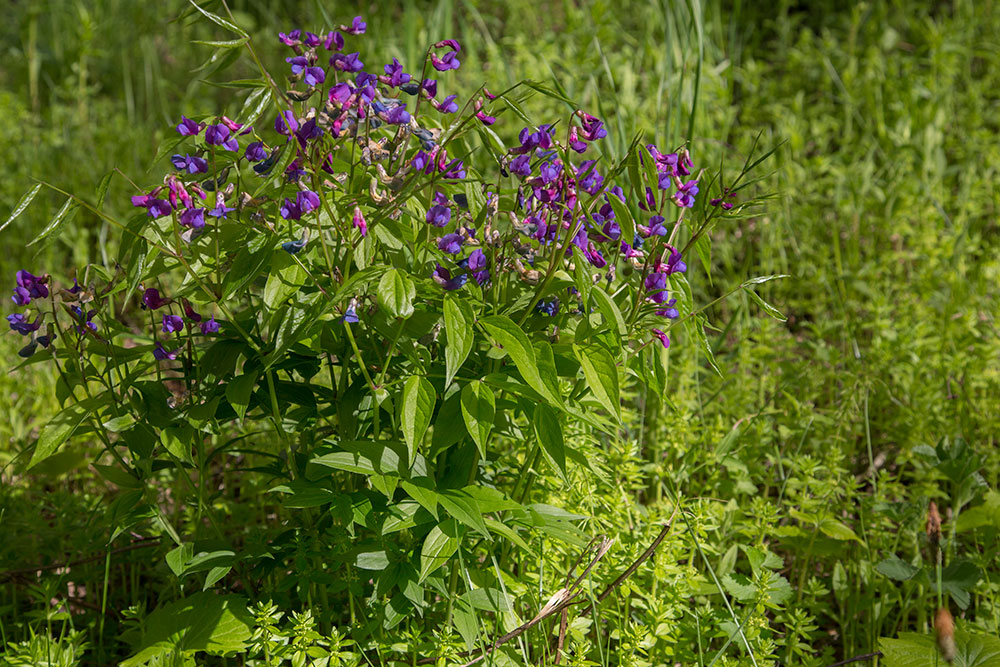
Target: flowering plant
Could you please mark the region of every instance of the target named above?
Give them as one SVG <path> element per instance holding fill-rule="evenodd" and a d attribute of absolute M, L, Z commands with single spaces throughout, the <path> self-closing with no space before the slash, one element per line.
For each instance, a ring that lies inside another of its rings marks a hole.
<path fill-rule="evenodd" d="M 563 480 L 589 463 L 575 433 L 618 435 L 627 394 L 640 384 L 659 395 L 666 391 L 668 348 L 682 326 L 714 364 L 688 279 L 687 253 L 694 249 L 708 268 L 709 231 L 718 219 L 738 214 L 750 160 L 730 183 L 696 168 L 686 146 L 665 151 L 636 137 L 618 161 L 601 152 L 604 123 L 582 109 L 540 125 L 528 122 L 519 103 L 525 91 L 569 99 L 528 81 L 495 94 L 483 87 L 463 101 L 448 89 L 447 72 L 461 68 L 462 46 L 451 38 L 435 43 L 410 73 L 398 60 L 372 67 L 360 54 L 366 23 L 357 18 L 324 34 L 295 30 L 278 36 L 288 51 L 287 87 L 262 69 L 238 117 L 181 118 L 167 151 L 173 168 L 155 188 L 136 188 L 135 214 L 123 223 L 102 212 L 101 204 L 70 198 L 122 229 L 116 264 L 90 266 L 63 288 L 49 275 L 18 271 L 9 328 L 25 338 L 24 364 L 51 361 L 59 367 L 64 408 L 40 433 L 29 467 L 49 457 L 72 435 L 92 434 L 117 465 L 97 468 L 123 491 L 115 510 L 123 527 L 150 520 L 176 544 L 166 560 L 178 578 L 204 572 L 206 588 L 226 580 L 257 590 L 278 570 L 287 582 L 270 591 L 337 597 L 357 622 L 356 602 L 366 598 L 363 627 L 393 627 L 411 611 L 435 612 L 441 595 L 469 648 L 476 642 L 467 620 L 474 609 L 503 612 L 511 606 L 502 579 L 513 563 L 505 557 L 476 572 L 461 555 L 488 560 L 494 539 L 527 549 L 523 534 L 539 530 L 574 544 L 582 537 L 565 512 L 533 502 L 529 472 L 547 463 Z M 307 555 L 286 535 L 269 534 L 265 547 L 249 548 L 247 531 L 223 523 L 207 494 L 212 472 L 230 466 L 256 476 L 282 507 L 284 525 L 317 540 Z M 179 527 L 164 514 L 153 492 L 166 471 L 189 482 L 197 519 Z M 500 117 L 526 122 L 509 147 L 494 128 Z M 202 551 L 203 517 L 226 548 Z M 241 35 L 236 46 L 249 45 L 249 37 L 224 18 L 202 12 Z M 326 621 L 345 622 L 345 614 L 328 607 Z"/>

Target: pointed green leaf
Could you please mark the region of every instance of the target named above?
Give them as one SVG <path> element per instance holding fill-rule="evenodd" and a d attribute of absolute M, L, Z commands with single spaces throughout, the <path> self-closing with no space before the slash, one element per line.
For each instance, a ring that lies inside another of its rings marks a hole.
<path fill-rule="evenodd" d="M 620 422 L 620 398 L 618 369 L 614 359 L 608 351 L 601 347 L 594 345 L 589 346 L 574 346 L 574 353 L 581 365 L 585 378 L 593 396 L 611 414 Z"/>
<path fill-rule="evenodd" d="M 757 303 L 768 315 L 777 320 L 783 322 L 787 321 L 787 318 L 778 310 L 773 306 L 762 299 L 754 290 L 744 286 L 744 291 L 749 295 L 751 299 Z"/>
<path fill-rule="evenodd" d="M 453 294 L 447 294 L 444 299 L 444 318 L 447 346 L 445 350 L 446 364 L 446 376 L 445 387 L 449 386 L 472 349 L 474 337 L 474 316 L 471 306 L 464 300 Z"/>
<path fill-rule="evenodd" d="M 107 397 L 103 394 L 69 405 L 54 416 L 45 426 L 39 435 L 35 450 L 26 469 L 30 469 L 54 454 L 57 450 L 76 430 L 89 415 L 107 402 Z"/>
<path fill-rule="evenodd" d="M 227 20 L 215 14 L 205 10 L 192 0 L 189 0 L 194 7 L 211 21 L 239 35 L 244 38 L 249 38 L 249 35 L 239 27 Z"/>
<path fill-rule="evenodd" d="M 243 420 L 249 405 L 250 397 L 255 386 L 259 372 L 258 370 L 253 370 L 236 377 L 229 381 L 225 390 L 226 397 L 241 421 Z"/>
<path fill-rule="evenodd" d="M 596 302 L 597 307 L 601 312 L 604 317 L 606 324 L 619 336 L 623 338 L 627 335 L 627 327 L 624 319 L 617 305 L 609 295 L 599 286 L 594 286 L 591 291 L 592 296 Z"/>
<path fill-rule="evenodd" d="M 413 312 L 412 302 L 415 296 L 415 287 L 413 281 L 401 270 L 393 268 L 387 271 L 378 284 L 378 294 L 381 303 L 393 317 L 408 318 Z"/>
<path fill-rule="evenodd" d="M 431 529 L 426 537 L 421 550 L 420 563 L 420 570 L 418 583 L 422 583 L 430 574 L 446 563 L 457 550 L 459 545 L 459 531 L 457 523 L 454 519 L 448 519 Z"/>
<path fill-rule="evenodd" d="M 480 381 L 468 383 L 461 391 L 461 409 L 467 430 L 475 443 L 482 457 L 486 458 L 486 444 L 495 422 L 495 400 L 493 392 L 487 385 Z"/>
<path fill-rule="evenodd" d="M 46 227 L 31 241 L 26 245 L 30 246 L 34 245 L 57 233 L 62 226 L 71 219 L 72 213 L 76 211 L 77 206 L 72 197 L 68 198 L 64 204 Z"/>
<path fill-rule="evenodd" d="M 536 437 L 543 451 L 561 474 L 565 477 L 566 473 L 565 446 L 562 429 L 556 411 L 547 405 L 543 404 L 537 404 L 534 411 L 532 423 Z"/>
<path fill-rule="evenodd" d="M 414 462 L 420 444 L 430 423 L 436 401 L 436 395 L 433 387 L 423 376 L 411 376 L 404 384 L 401 403 L 401 422 L 404 439 L 408 448 L 410 465 Z"/>
<path fill-rule="evenodd" d="M 534 351 L 526 335 L 510 318 L 502 315 L 496 315 L 483 318 L 479 321 L 490 336 L 499 344 L 514 363 L 527 384 L 551 403 L 555 405 L 561 405 L 562 401 L 549 388 L 540 375 Z"/>
<path fill-rule="evenodd" d="M 0 226 L 0 232 L 4 229 L 12 222 L 29 206 L 40 190 L 42 186 L 41 184 L 37 184 L 22 197 L 15 206 L 7 220 Z"/>

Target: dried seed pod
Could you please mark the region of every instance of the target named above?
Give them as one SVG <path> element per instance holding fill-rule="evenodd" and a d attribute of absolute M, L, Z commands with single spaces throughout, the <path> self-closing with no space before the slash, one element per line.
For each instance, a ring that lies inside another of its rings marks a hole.
<path fill-rule="evenodd" d="M 938 649 L 943 659 L 949 663 L 953 661 L 956 654 L 956 645 L 954 635 L 955 627 L 952 615 L 947 608 L 942 607 L 937 610 L 934 626 Z"/>
<path fill-rule="evenodd" d="M 936 503 L 931 501 L 928 508 L 926 527 L 926 534 L 929 542 L 936 547 L 939 545 L 941 537 L 941 518 Z"/>

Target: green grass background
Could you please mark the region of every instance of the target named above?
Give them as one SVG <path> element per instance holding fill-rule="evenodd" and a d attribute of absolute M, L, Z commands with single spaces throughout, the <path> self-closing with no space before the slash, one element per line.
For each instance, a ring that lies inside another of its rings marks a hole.
<path fill-rule="evenodd" d="M 463 42 L 463 68 L 441 82 L 459 95 L 484 82 L 498 89 L 525 78 L 560 82 L 580 106 L 607 120 L 609 152 L 622 149 L 637 129 L 663 147 L 688 139 L 697 165 L 738 164 L 758 137 L 765 148 L 780 145 L 762 187 L 778 195 L 759 215 L 715 228 L 711 276 L 689 261 L 700 298 L 713 299 L 749 276 L 784 272 L 792 277 L 766 285 L 761 294 L 789 317 L 785 324 L 768 318 L 753 302 L 736 297 L 714 309 L 714 347 L 725 378 L 713 376 L 683 337 L 671 349 L 671 392 L 646 398 L 644 438 L 606 455 L 612 474 L 597 488 L 550 488 L 553 503 L 586 509 L 638 546 L 651 531 L 619 502 L 623 496 L 650 503 L 674 487 L 703 507 L 692 532 L 712 570 L 723 576 L 743 557 L 735 547 L 767 544 L 783 556 L 792 596 L 775 606 L 749 610 L 748 633 L 773 637 L 772 659 L 782 664 L 821 664 L 876 649 L 877 637 L 928 629 L 933 605 L 927 587 L 899 585 L 873 569 L 886 556 L 920 559 L 924 511 L 930 499 L 942 506 L 948 531 L 1000 481 L 1000 328 L 1000 228 L 998 222 L 1000 151 L 1000 9 L 992 2 L 749 3 L 745 2 L 470 2 L 407 2 L 389 7 L 308 2 L 232 2 L 232 7 L 277 72 L 284 64 L 274 36 L 279 30 L 338 23 L 360 12 L 369 22 L 366 62 L 418 61 L 427 42 L 454 36 Z M 180 115 L 239 110 L 239 96 L 203 81 L 241 78 L 251 70 L 240 61 L 217 74 L 210 49 L 190 42 L 228 37 L 177 0 L 148 4 L 125 0 L 14 2 L 0 26 L 0 154 L 6 156 L 0 187 L 0 222 L 36 177 L 89 196 L 104 173 L 116 166 L 139 183 L 151 183 L 163 167 L 150 161 Z M 56 475 L 20 478 L 3 472 L 3 531 L 21 537 L 0 547 L 0 563 L 29 563 L 48 554 L 101 549 L 83 530 L 102 496 L 84 477 L 60 486 Z M 25 247 L 62 205 L 47 193 L 1 234 L 0 274 L 5 294 L 18 267 L 65 277 L 70 267 L 103 260 L 115 234 L 81 213 L 46 245 Z M 711 627 L 720 602 L 667 592 L 688 576 L 708 576 L 687 545 L 662 552 L 646 581 L 659 596 L 628 611 L 654 631 L 653 653 L 683 661 L 702 655 L 702 637 L 688 634 L 695 616 Z M 0 462 L 8 462 L 31 443 L 39 424 L 56 410 L 53 374 L 36 369 L 0 376 Z M 982 572 L 966 614 L 970 627 L 1000 633 L 1000 572 L 996 532 L 956 534 L 949 556 L 970 558 Z M 945 439 L 967 443 L 979 477 L 957 479 L 925 453 Z M 120 177 L 109 192 L 110 212 L 124 215 L 132 193 Z M 832 536 L 816 528 L 828 519 L 851 526 L 858 540 Z M 19 342 L 11 331 L 0 337 L 0 353 L 12 367 Z M 542 123 L 553 102 L 538 95 L 527 107 Z M 512 136 L 520 126 L 506 117 L 496 126 Z M 37 528 L 39 506 L 51 515 L 48 528 Z M 733 644 L 723 660 L 741 660 Z"/>

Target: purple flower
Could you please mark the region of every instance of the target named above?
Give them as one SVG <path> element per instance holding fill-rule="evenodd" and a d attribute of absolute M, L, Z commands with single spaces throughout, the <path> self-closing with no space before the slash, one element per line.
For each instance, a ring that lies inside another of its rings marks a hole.
<path fill-rule="evenodd" d="M 667 235 L 668 231 L 667 227 L 664 224 L 664 220 L 663 216 L 656 215 L 651 217 L 649 221 L 648 236 L 652 236 L 654 235 L 663 237 Z"/>
<path fill-rule="evenodd" d="M 205 209 L 201 208 L 188 208 L 180 215 L 179 222 L 180 225 L 194 229 L 202 229 L 205 225 L 204 215 L 205 213 Z"/>
<path fill-rule="evenodd" d="M 318 67 L 312 66 L 305 69 L 305 73 L 304 80 L 308 85 L 313 86 L 320 85 L 325 82 L 325 69 Z"/>
<path fill-rule="evenodd" d="M 695 196 L 699 191 L 697 179 L 683 184 L 673 196 L 673 201 L 680 207 L 692 208 L 695 203 Z"/>
<path fill-rule="evenodd" d="M 384 65 L 384 72 L 389 78 L 388 84 L 393 87 L 397 87 L 411 80 L 411 75 L 404 72 L 402 67 L 397 58 L 394 57 L 391 64 Z"/>
<path fill-rule="evenodd" d="M 328 94 L 328 98 L 331 103 L 335 102 L 342 106 L 348 101 L 353 93 L 352 87 L 347 83 L 338 83 L 331 88 Z"/>
<path fill-rule="evenodd" d="M 305 214 L 320 207 L 320 199 L 317 193 L 309 190 L 299 191 L 296 198 L 296 204 L 302 214 Z"/>
<path fill-rule="evenodd" d="M 72 306 L 71 311 L 78 323 L 75 327 L 77 333 L 83 335 L 85 326 L 95 332 L 98 330 L 97 324 L 92 321 L 93 316 L 97 313 L 92 309 L 85 314 L 79 306 Z"/>
<path fill-rule="evenodd" d="M 162 298 L 159 292 L 156 288 L 147 288 L 142 295 L 143 309 L 148 308 L 152 310 L 155 310 L 169 303 L 171 300 Z"/>
<path fill-rule="evenodd" d="M 562 165 L 553 161 L 549 162 L 543 162 L 540 166 L 540 178 L 542 183 L 548 184 L 555 180 L 558 177 L 562 170 Z"/>
<path fill-rule="evenodd" d="M 236 208 L 227 207 L 223 199 L 220 197 L 217 199 L 215 208 L 208 211 L 208 215 L 217 218 L 228 219 L 228 213 L 234 211 Z"/>
<path fill-rule="evenodd" d="M 286 197 L 279 210 L 281 217 L 287 220 L 298 220 L 301 218 L 302 212 L 297 204 Z"/>
<path fill-rule="evenodd" d="M 447 164 L 443 170 L 443 177 L 446 179 L 452 179 L 457 180 L 464 179 L 466 175 L 466 171 L 464 169 L 464 162 L 460 160 L 456 159 Z"/>
<path fill-rule="evenodd" d="M 201 323 L 199 328 L 202 334 L 217 333 L 220 328 L 218 323 L 214 319 L 214 314 L 210 319 Z"/>
<path fill-rule="evenodd" d="M 485 255 L 481 249 L 475 249 L 465 261 L 467 269 L 472 272 L 474 277 L 479 285 L 485 284 L 490 279 L 490 272 L 487 266 L 487 260 Z"/>
<path fill-rule="evenodd" d="M 488 115 L 484 111 L 479 111 L 475 114 L 476 118 L 486 126 L 491 126 L 496 122 L 496 118 Z"/>
<path fill-rule="evenodd" d="M 448 254 L 456 254 L 460 251 L 464 241 L 462 235 L 455 233 L 449 233 L 439 239 L 437 245 L 440 250 Z"/>
<path fill-rule="evenodd" d="M 183 307 L 185 315 L 189 320 L 196 323 L 202 321 L 202 316 L 195 311 L 191 305 L 190 302 L 185 299 L 183 301 Z"/>
<path fill-rule="evenodd" d="M 668 190 L 673 188 L 674 184 L 674 178 L 672 174 L 667 172 L 661 172 L 658 177 L 658 189 L 663 190 Z"/>
<path fill-rule="evenodd" d="M 595 141 L 608 135 L 603 127 L 603 123 L 595 117 L 578 110 L 577 114 L 580 118 L 582 123 L 581 132 L 584 140 L 591 141 Z"/>
<path fill-rule="evenodd" d="M 510 164 L 510 172 L 523 177 L 531 175 L 530 156 L 527 154 L 523 154 L 513 159 Z"/>
<path fill-rule="evenodd" d="M 450 271 L 442 267 L 438 264 L 432 273 L 432 279 L 446 290 L 450 291 L 459 289 L 466 283 L 468 276 L 464 273 L 452 277 Z"/>
<path fill-rule="evenodd" d="M 39 329 L 41 322 L 41 315 L 35 318 L 34 322 L 30 322 L 25 314 L 17 313 L 6 316 L 11 330 L 15 331 L 23 336 L 26 336 Z"/>
<path fill-rule="evenodd" d="M 362 237 L 367 237 L 367 225 L 361 209 L 359 207 L 355 206 L 353 213 L 353 226 L 359 229 Z"/>
<path fill-rule="evenodd" d="M 248 161 L 253 162 L 258 162 L 267 158 L 267 153 L 262 142 L 258 141 L 252 143 L 247 146 L 244 154 Z"/>
<path fill-rule="evenodd" d="M 674 273 L 685 273 L 687 268 L 686 264 L 682 259 L 680 251 L 670 246 L 666 246 L 672 251 L 665 266 L 661 264 L 656 270 L 663 271 L 668 275 Z"/>
<path fill-rule="evenodd" d="M 363 21 L 361 16 L 354 17 L 350 26 L 341 26 L 341 30 L 348 34 L 355 35 L 363 34 L 366 32 L 367 24 Z"/>
<path fill-rule="evenodd" d="M 291 70 L 293 75 L 297 75 L 304 71 L 309 64 L 308 59 L 304 56 L 296 56 L 294 57 L 286 58 L 287 63 L 291 64 Z"/>
<path fill-rule="evenodd" d="M 183 330 L 184 325 L 183 320 L 180 316 L 164 314 L 162 320 L 162 326 L 161 331 L 165 333 L 171 333 Z"/>
<path fill-rule="evenodd" d="M 654 311 L 656 315 L 670 319 L 675 319 L 679 317 L 679 313 L 677 308 L 673 307 L 676 302 L 676 297 L 662 304 L 663 308 Z"/>
<path fill-rule="evenodd" d="M 666 334 L 662 330 L 653 328 L 652 333 L 660 342 L 664 348 L 669 348 L 670 341 Z"/>
<path fill-rule="evenodd" d="M 357 72 L 363 69 L 364 65 L 359 58 L 359 52 L 355 52 L 350 54 L 336 54 L 330 58 L 330 65 L 341 71 L 350 72 Z"/>
<path fill-rule="evenodd" d="M 161 361 L 169 359 L 170 360 L 175 360 L 180 348 L 169 352 L 161 343 L 157 341 L 153 351 L 153 355 L 155 359 Z"/>
<path fill-rule="evenodd" d="M 458 106 L 455 100 L 458 95 L 450 95 L 440 102 L 439 102 L 434 105 L 437 110 L 443 113 L 454 113 L 458 111 Z"/>
<path fill-rule="evenodd" d="M 19 270 L 16 274 L 16 285 L 12 299 L 14 303 L 20 306 L 28 305 L 32 299 L 45 298 L 49 297 L 49 291 L 46 284 L 48 280 L 47 276 L 35 276 L 29 272 L 24 270 Z"/>
<path fill-rule="evenodd" d="M 324 48 L 330 51 L 339 51 L 343 49 L 344 45 L 344 40 L 343 36 L 340 32 L 332 31 L 327 34 L 327 35 L 324 41 Z"/>
<path fill-rule="evenodd" d="M 386 122 L 390 124 L 399 125 L 409 123 L 411 117 L 405 108 L 405 104 L 401 104 L 388 111 L 385 117 Z"/>
<path fill-rule="evenodd" d="M 293 111 L 287 110 L 279 113 L 274 124 L 275 131 L 285 136 L 289 136 L 300 128 Z"/>
<path fill-rule="evenodd" d="M 170 214 L 173 209 L 169 201 L 156 198 L 152 195 L 142 195 L 134 196 L 130 199 L 134 207 L 145 207 L 149 216 L 154 218 L 158 218 Z"/>
<path fill-rule="evenodd" d="M 573 126 L 570 130 L 569 137 L 569 145 L 576 153 L 582 153 L 586 151 L 588 147 L 587 143 L 579 139 L 577 126 Z"/>
<path fill-rule="evenodd" d="M 604 183 L 604 179 L 602 175 L 598 173 L 595 167 L 595 161 L 591 160 L 586 160 L 581 162 L 577 169 L 577 176 L 579 185 L 581 189 L 590 194 L 597 194 L 600 190 Z"/>
<path fill-rule="evenodd" d="M 301 30 L 294 30 L 287 33 L 279 33 L 278 37 L 281 42 L 288 46 L 293 47 L 301 44 L 300 38 L 301 34 Z"/>
<path fill-rule="evenodd" d="M 349 323 L 356 323 L 360 321 L 356 311 L 356 305 L 354 300 L 352 299 L 351 303 L 350 303 L 341 319 L 342 322 Z"/>
<path fill-rule="evenodd" d="M 436 70 L 441 71 L 457 70 L 461 64 L 456 52 L 453 51 L 446 54 L 443 58 L 439 58 L 436 54 L 431 54 L 431 64 Z"/>
<path fill-rule="evenodd" d="M 430 98 L 436 97 L 437 91 L 437 80 L 431 79 L 424 79 L 421 86 Z"/>
<path fill-rule="evenodd" d="M 320 40 L 319 36 L 314 33 L 310 32 L 306 32 L 303 40 L 304 44 L 310 47 L 315 47 L 320 44 Z"/>
<path fill-rule="evenodd" d="M 547 301 L 539 301 L 536 306 L 536 310 L 550 317 L 553 317 L 558 314 L 560 303 L 558 298 L 554 298 Z"/>
<path fill-rule="evenodd" d="M 182 120 L 176 129 L 182 136 L 195 136 L 199 134 L 202 128 L 200 124 L 192 120 L 182 116 Z"/>
<path fill-rule="evenodd" d="M 442 202 L 438 200 L 438 196 L 444 197 L 441 193 L 438 193 L 434 200 L 439 202 L 428 210 L 426 217 L 427 222 L 437 227 L 444 227 L 451 221 L 451 209 Z"/>
<path fill-rule="evenodd" d="M 208 162 L 203 158 L 195 156 L 176 154 L 172 156 L 171 161 L 175 168 L 179 170 L 186 171 L 191 174 L 206 173 L 208 169 Z"/>
<path fill-rule="evenodd" d="M 225 124 L 219 123 L 220 124 L 210 125 L 205 129 L 205 139 L 207 144 L 220 146 L 226 150 L 234 152 L 238 150 L 238 144 L 236 138 L 230 138 L 231 130 Z"/>

